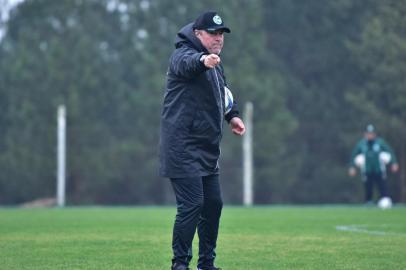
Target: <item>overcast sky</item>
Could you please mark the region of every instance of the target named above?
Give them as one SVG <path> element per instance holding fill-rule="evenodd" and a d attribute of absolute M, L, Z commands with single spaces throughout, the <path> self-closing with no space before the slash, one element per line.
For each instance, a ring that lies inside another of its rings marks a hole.
<path fill-rule="evenodd" d="M 0 8 L 1 14 L 0 12 L 1 20 L 3 20 L 3 21 L 8 19 L 9 11 L 18 4 L 24 1 L 25 0 L 0 0 Z"/>
<path fill-rule="evenodd" d="M 25 0 L 0 0 L 0 21 L 2 22 L 7 21 L 9 17 L 9 13 L 11 9 L 20 3 L 24 1 Z M 3 28 L 0 25 L 0 41 L 1 41 L 5 33 Z"/>

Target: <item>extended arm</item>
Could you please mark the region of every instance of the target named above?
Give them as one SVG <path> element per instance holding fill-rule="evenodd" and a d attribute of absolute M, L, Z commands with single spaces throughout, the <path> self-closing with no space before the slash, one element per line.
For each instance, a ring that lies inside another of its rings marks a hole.
<path fill-rule="evenodd" d="M 197 76 L 208 69 L 200 60 L 200 59 L 204 54 L 191 49 L 180 48 L 175 51 L 171 57 L 170 62 L 170 71 L 177 76 L 186 78 L 187 79 L 191 79 Z"/>

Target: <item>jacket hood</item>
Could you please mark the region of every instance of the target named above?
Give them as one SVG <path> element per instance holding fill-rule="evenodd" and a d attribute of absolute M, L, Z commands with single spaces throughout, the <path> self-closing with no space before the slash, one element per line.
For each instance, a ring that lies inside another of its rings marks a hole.
<path fill-rule="evenodd" d="M 200 52 L 207 52 L 207 51 L 204 47 L 200 41 L 195 35 L 193 29 L 193 23 L 190 23 L 179 30 L 175 39 L 175 47 L 178 48 L 184 45 L 192 46 L 194 48 Z"/>

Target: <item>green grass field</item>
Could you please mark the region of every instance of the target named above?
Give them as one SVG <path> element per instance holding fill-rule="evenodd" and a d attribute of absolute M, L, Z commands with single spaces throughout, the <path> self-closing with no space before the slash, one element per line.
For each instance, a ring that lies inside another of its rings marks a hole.
<path fill-rule="evenodd" d="M 384 211 L 376 208 L 335 206 L 329 207 L 295 207 L 281 206 L 245 208 L 224 206 L 217 251 L 217 264 L 226 270 L 319 269 L 397 269 L 406 269 L 406 207 L 399 207 Z M 170 269 L 172 225 L 176 209 L 172 207 L 96 208 L 28 209 L 6 208 L 0 209 L 0 269 L 14 270 L 33 269 L 49 270 L 62 269 L 134 269 L 147 270 Z M 191 266 L 195 269 L 196 255 Z M 195 240 L 194 252 L 197 252 Z"/>

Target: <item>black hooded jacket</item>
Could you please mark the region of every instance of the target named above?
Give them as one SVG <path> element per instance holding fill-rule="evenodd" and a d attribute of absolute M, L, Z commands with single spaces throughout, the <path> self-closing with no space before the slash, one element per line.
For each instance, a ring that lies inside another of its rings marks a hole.
<path fill-rule="evenodd" d="M 174 178 L 204 176 L 218 173 L 218 161 L 220 154 L 220 143 L 222 136 L 224 118 L 229 121 L 235 116 L 239 116 L 235 101 L 231 111 L 225 115 L 224 100 L 224 88 L 226 81 L 223 71 L 223 67 L 219 65 L 212 69 L 207 68 L 200 60 L 201 56 L 209 53 L 194 34 L 191 23 L 182 28 L 177 35 L 175 42 L 176 49 L 171 56 L 167 76 L 167 81 L 161 118 L 160 143 L 160 176 Z"/>

